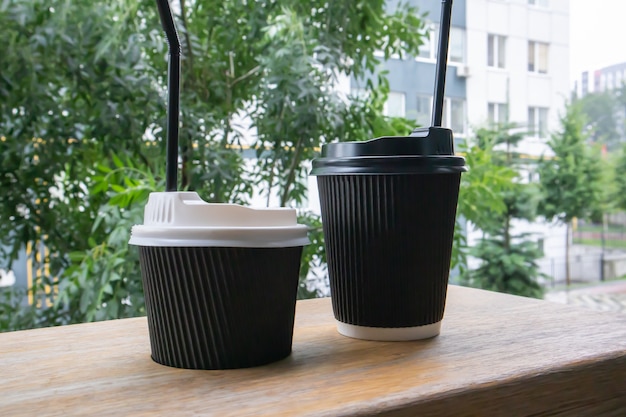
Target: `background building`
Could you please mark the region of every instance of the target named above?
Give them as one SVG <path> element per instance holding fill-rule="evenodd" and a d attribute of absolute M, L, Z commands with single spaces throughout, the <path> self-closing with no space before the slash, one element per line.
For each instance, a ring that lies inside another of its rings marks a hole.
<path fill-rule="evenodd" d="M 594 88 L 593 92 L 602 92 L 612 90 L 622 86 L 623 82 L 626 82 L 626 62 L 624 62 L 605 67 L 594 71 L 594 75 L 593 82 Z M 583 94 L 590 92 L 592 91 L 585 91 Z"/>
<path fill-rule="evenodd" d="M 570 93 L 569 82 L 569 2 L 565 0 L 514 0 L 506 1 L 484 0 L 468 0 L 467 13 L 467 41 L 468 47 L 467 64 L 470 75 L 467 79 L 468 117 L 471 127 L 489 121 L 512 122 L 526 128 L 529 133 L 518 150 L 531 156 L 537 156 L 547 152 L 546 140 L 550 131 L 557 129 L 560 114 Z"/>
<path fill-rule="evenodd" d="M 569 94 L 569 5 L 567 0 L 456 0 L 453 9 L 444 117 L 444 125 L 453 129 L 458 137 L 464 138 L 476 127 L 491 122 L 513 122 L 531 132 L 520 146 L 520 151 L 535 156 L 548 152 L 546 141 L 549 132 L 558 126 L 559 115 Z M 392 116 L 405 116 L 425 125 L 429 123 L 431 114 L 440 3 L 427 0 L 412 0 L 411 4 L 417 6 L 421 12 L 427 12 L 430 20 L 429 38 L 418 57 L 403 59 L 391 59 L 384 64 L 384 69 L 388 70 L 391 90 L 386 112 Z M 351 88 L 359 88 L 358 84 L 352 84 Z"/>

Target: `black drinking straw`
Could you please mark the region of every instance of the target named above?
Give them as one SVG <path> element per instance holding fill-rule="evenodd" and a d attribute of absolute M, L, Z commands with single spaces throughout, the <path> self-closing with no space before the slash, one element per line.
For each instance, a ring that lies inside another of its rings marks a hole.
<path fill-rule="evenodd" d="M 440 127 L 442 123 L 443 108 L 445 89 L 445 83 L 447 64 L 450 28 L 452 5 L 453 0 L 442 0 L 442 7 L 439 36 L 439 45 L 436 66 L 436 73 L 433 105 L 432 122 L 432 126 Z"/>
<path fill-rule="evenodd" d="M 166 166 L 166 191 L 177 191 L 178 144 L 179 128 L 179 117 L 180 77 L 180 63 L 181 45 L 170 6 L 168 0 L 156 0 L 161 22 L 166 35 L 169 48 L 168 71 L 168 93 L 167 116 L 167 143 Z"/>

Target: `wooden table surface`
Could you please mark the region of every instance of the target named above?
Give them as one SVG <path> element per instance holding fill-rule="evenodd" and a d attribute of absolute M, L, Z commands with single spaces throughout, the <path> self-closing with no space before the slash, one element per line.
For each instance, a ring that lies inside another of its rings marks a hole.
<path fill-rule="evenodd" d="M 146 318 L 138 318 L 0 334 L 0 416 L 88 415 L 92 416 L 189 415 L 229 416 L 258 415 L 300 415 L 487 416 L 547 415 L 572 416 L 626 416 L 626 315 L 593 312 L 531 299 L 451 286 L 441 336 L 429 340 L 413 342 L 375 342 L 350 339 L 339 335 L 336 331 L 329 298 L 298 302 L 292 356 L 272 365 L 240 370 L 218 371 L 181 370 L 160 365 L 151 360 Z"/>

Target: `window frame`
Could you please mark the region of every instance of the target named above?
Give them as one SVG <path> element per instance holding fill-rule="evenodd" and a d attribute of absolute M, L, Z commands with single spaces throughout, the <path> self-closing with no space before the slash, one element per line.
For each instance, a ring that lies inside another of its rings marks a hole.
<path fill-rule="evenodd" d="M 466 29 L 461 27 L 453 26 L 450 29 L 450 40 L 448 52 L 448 64 L 451 65 L 461 66 L 466 65 L 467 59 L 467 38 Z M 428 30 L 427 42 L 420 48 L 420 52 L 414 59 L 418 61 L 436 62 L 438 49 L 438 33 L 439 23 L 433 22 L 428 24 Z M 452 45 L 455 38 L 460 35 L 455 35 L 455 33 L 461 35 L 461 47 L 462 51 L 461 61 L 457 60 L 452 56 L 453 50 Z M 422 53 L 424 45 L 428 45 L 428 48 L 425 54 Z"/>
<path fill-rule="evenodd" d="M 432 115 L 433 96 L 428 94 L 419 94 L 419 92 L 416 96 L 416 101 L 418 104 L 421 100 L 425 101 L 426 108 L 426 112 L 420 113 L 418 108 L 416 111 L 416 122 L 421 125 L 428 126 L 431 121 Z M 420 120 L 420 114 L 426 120 Z"/>
<path fill-rule="evenodd" d="M 545 75 L 549 74 L 549 58 L 550 44 L 546 42 L 537 41 L 529 40 L 527 47 L 528 48 L 527 61 L 528 72 L 535 74 L 541 74 Z M 541 64 L 541 56 L 540 47 L 545 47 L 545 71 L 540 70 Z"/>
<path fill-rule="evenodd" d="M 503 125 L 508 123 L 509 119 L 508 104 L 506 103 L 492 102 L 487 102 L 487 111 L 488 117 L 487 117 L 489 124 L 494 125 Z M 504 116 L 501 115 L 504 114 Z"/>
<path fill-rule="evenodd" d="M 406 118 L 406 92 L 402 91 L 389 91 L 388 95 L 383 107 L 383 115 L 390 117 L 399 117 Z M 397 94 L 401 99 L 402 104 L 401 105 L 402 110 L 401 115 L 389 115 L 389 100 L 392 94 Z"/>
<path fill-rule="evenodd" d="M 549 132 L 548 128 L 549 108 L 540 106 L 528 106 L 528 121 L 527 119 L 528 125 L 529 136 L 536 138 L 544 139 L 548 138 Z M 544 115 L 542 124 L 542 119 L 541 114 Z M 531 117 L 531 110 L 533 113 L 533 117 Z"/>
<path fill-rule="evenodd" d="M 446 97 L 444 100 L 442 123 L 442 126 L 451 129 L 454 133 L 462 136 L 467 133 L 467 101 L 465 98 L 451 97 Z M 452 103 L 453 101 L 461 103 L 462 113 L 462 130 L 454 129 L 454 126 L 452 124 L 453 117 L 452 116 Z"/>
<path fill-rule="evenodd" d="M 507 37 L 503 35 L 488 33 L 487 36 L 487 67 L 489 68 L 506 69 L 506 45 Z M 500 61 L 502 61 L 502 65 L 500 65 Z"/>

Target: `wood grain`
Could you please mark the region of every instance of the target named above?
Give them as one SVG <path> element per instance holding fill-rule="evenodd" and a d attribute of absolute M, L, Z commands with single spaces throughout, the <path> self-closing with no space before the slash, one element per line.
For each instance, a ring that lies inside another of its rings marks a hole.
<path fill-rule="evenodd" d="M 329 298 L 298 302 L 292 356 L 282 361 L 258 368 L 223 371 L 197 371 L 168 368 L 151 361 L 146 319 L 139 318 L 0 334 L 0 416 L 40 415 L 213 415 L 217 416 L 272 415 L 345 416 L 349 415 L 436 416 L 601 416 L 626 416 L 626 315 L 593 312 L 531 299 L 451 286 L 441 335 L 433 339 L 415 342 L 370 342 L 346 338 L 336 332 Z"/>

